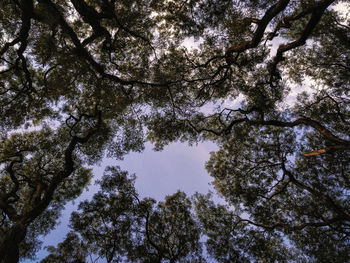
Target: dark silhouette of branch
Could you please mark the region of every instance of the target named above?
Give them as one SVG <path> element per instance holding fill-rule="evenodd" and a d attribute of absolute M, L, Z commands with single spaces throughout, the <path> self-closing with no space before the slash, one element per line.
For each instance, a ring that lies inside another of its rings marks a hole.
<path fill-rule="evenodd" d="M 98 132 L 102 125 L 102 113 L 95 107 L 95 117 L 97 120 L 95 125 L 85 132 L 83 136 L 73 136 L 64 152 L 64 165 L 63 169 L 56 173 L 45 187 L 38 183 L 37 188 L 33 195 L 32 206 L 24 210 L 22 214 L 18 214 L 14 216 L 10 213 L 14 212 L 4 199 L 0 199 L 0 208 L 14 219 L 13 224 L 9 230 L 0 240 L 0 262 L 9 263 L 18 262 L 19 256 L 19 245 L 25 237 L 28 226 L 48 207 L 53 199 L 54 194 L 56 190 L 63 181 L 73 173 L 75 169 L 74 164 L 74 152 L 77 146 L 88 142 L 90 138 Z M 19 186 L 18 181 L 12 172 L 13 162 L 8 170 L 12 179 L 15 183 L 15 191 Z"/>

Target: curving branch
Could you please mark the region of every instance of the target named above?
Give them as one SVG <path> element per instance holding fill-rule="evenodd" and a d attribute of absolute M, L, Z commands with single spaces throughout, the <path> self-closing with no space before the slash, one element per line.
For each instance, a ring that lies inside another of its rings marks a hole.
<path fill-rule="evenodd" d="M 286 8 L 290 1 L 291 0 L 280 0 L 274 5 L 269 8 L 261 19 L 254 19 L 253 21 L 258 25 L 257 28 L 254 33 L 253 38 L 249 41 L 244 42 L 240 44 L 229 47 L 226 52 L 226 57 L 231 61 L 236 59 L 232 58 L 233 53 L 240 53 L 249 49 L 257 47 L 261 41 L 264 35 L 266 29 L 268 25 L 271 21 L 274 18 L 281 12 Z"/>
<path fill-rule="evenodd" d="M 96 119 L 95 125 L 89 129 L 81 136 L 73 136 L 70 141 L 64 152 L 64 167 L 53 176 L 51 180 L 47 185 L 37 184 L 36 188 L 32 196 L 31 208 L 29 207 L 19 214 L 14 214 L 14 209 L 5 202 L 3 198 L 0 199 L 0 208 L 8 214 L 13 223 L 13 224 L 7 233 L 0 238 L 0 262 L 9 263 L 18 262 L 19 256 L 19 245 L 25 237 L 28 226 L 38 217 L 39 217 L 42 213 L 50 204 L 53 199 L 55 192 L 61 183 L 74 172 L 75 168 L 74 156 L 74 152 L 78 145 L 81 144 L 87 143 L 91 137 L 95 135 L 102 127 L 102 112 L 97 109 L 96 106 L 94 116 Z M 15 189 L 19 185 L 15 183 Z M 11 169 L 7 171 L 11 172 Z"/>
<path fill-rule="evenodd" d="M 305 45 L 306 41 L 311 35 L 328 7 L 336 1 L 334 0 L 324 0 L 300 12 L 283 18 L 283 20 L 277 24 L 273 32 L 267 33 L 267 40 L 271 40 L 278 35 L 278 31 L 282 28 L 290 28 L 293 22 L 311 14 L 311 16 L 309 20 L 298 39 L 289 43 L 279 45 L 277 52 L 269 66 L 270 79 L 268 84 L 269 84 L 273 87 L 273 81 L 280 79 L 277 69 L 278 64 L 286 59 L 283 56 L 285 52 L 289 51 L 298 47 Z M 263 38 L 268 25 L 277 15 L 286 9 L 290 1 L 286 0 L 280 0 L 269 8 L 261 19 L 247 18 L 245 20 L 246 22 L 258 24 L 251 40 L 229 47 L 226 51 L 225 55 L 227 64 L 229 65 L 234 64 L 239 66 L 237 61 L 239 54 L 249 49 L 255 48 L 259 45 Z"/>
<path fill-rule="evenodd" d="M 323 136 L 325 140 L 326 140 L 331 142 L 335 144 L 319 151 L 319 153 L 327 152 L 327 153 L 339 150 L 350 150 L 350 141 L 343 139 L 336 135 L 323 125 L 319 122 L 309 118 L 305 117 L 300 118 L 293 121 L 269 120 L 265 120 L 263 117 L 262 111 L 258 108 L 254 107 L 246 111 L 239 109 L 235 111 L 246 114 L 250 113 L 255 112 L 259 113 L 262 117 L 259 119 L 249 119 L 247 116 L 232 121 L 227 125 L 220 121 L 221 112 L 218 117 L 220 122 L 225 127 L 220 130 L 218 130 L 207 128 L 199 128 L 190 121 L 186 120 L 189 126 L 193 129 L 198 133 L 208 132 L 213 134 L 217 136 L 227 135 L 232 131 L 233 127 L 239 124 L 246 124 L 254 126 L 270 126 L 292 128 L 299 126 L 303 126 L 312 128 L 318 132 L 319 134 Z M 314 153 L 309 155 L 315 155 Z"/>
<path fill-rule="evenodd" d="M 300 18 L 305 15 L 311 12 L 311 17 L 308 22 L 301 34 L 298 40 L 285 44 L 281 44 L 278 48 L 276 56 L 274 58 L 272 63 L 270 67 L 270 72 L 271 76 L 275 74 L 277 67 L 278 63 L 284 60 L 283 54 L 286 52 L 301 46 L 305 45 L 306 41 L 310 36 L 322 17 L 322 16 L 326 10 L 335 0 L 323 0 L 313 7 L 308 9 L 303 12 L 298 16 L 287 18 L 287 20 L 291 21 Z"/>
<path fill-rule="evenodd" d="M 278 223 L 271 225 L 267 225 L 252 221 L 252 220 L 242 218 L 237 215 L 235 216 L 238 218 L 237 223 L 242 222 L 243 222 L 271 231 L 280 229 L 284 229 L 290 231 L 300 231 L 308 227 L 324 227 L 326 226 L 331 227 L 331 225 L 340 221 L 341 221 L 341 219 L 336 217 L 334 218 L 329 219 L 325 219 L 321 221 L 309 222 L 302 223 L 298 225 L 293 225 L 285 223 Z"/>
<path fill-rule="evenodd" d="M 87 23 L 92 27 L 94 36 L 96 37 L 103 36 L 110 40 L 111 36 L 107 29 L 101 26 L 100 21 L 99 15 L 96 10 L 92 7 L 91 7 L 83 0 L 71 0 L 72 4 L 83 19 L 83 21 Z"/>
<path fill-rule="evenodd" d="M 103 65 L 97 62 L 94 58 L 85 47 L 86 42 L 81 42 L 73 28 L 69 25 L 57 6 L 57 5 L 50 0 L 41 0 L 48 8 L 55 18 L 56 22 L 60 25 L 61 29 L 69 36 L 73 43 L 75 48 L 74 51 L 78 57 L 82 58 L 86 61 L 104 78 L 112 81 L 119 84 L 122 84 L 122 86 L 118 86 L 122 91 L 125 95 L 129 95 L 130 91 L 126 90 L 124 86 L 144 85 L 148 86 L 157 87 L 162 87 L 181 82 L 178 80 L 172 81 L 170 80 L 163 83 L 156 83 L 148 82 L 137 80 L 129 80 L 123 79 L 113 74 L 108 73 Z M 91 25 L 96 31 L 94 36 L 105 35 L 109 36 L 109 32 L 99 24 L 99 16 L 93 8 L 89 7 L 80 0 L 72 0 L 72 3 L 77 7 L 77 11 L 82 14 L 83 19 Z M 95 39 L 94 38 L 89 39 L 89 42 Z"/>

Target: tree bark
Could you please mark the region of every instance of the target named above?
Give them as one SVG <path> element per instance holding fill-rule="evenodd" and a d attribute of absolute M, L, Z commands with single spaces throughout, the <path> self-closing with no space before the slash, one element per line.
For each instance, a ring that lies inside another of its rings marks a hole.
<path fill-rule="evenodd" d="M 26 233 L 26 226 L 21 223 L 16 223 L 11 229 L 5 236 L 2 240 L 0 244 L 0 263 L 17 263 L 19 260 L 19 246 L 20 242 L 24 240 Z"/>

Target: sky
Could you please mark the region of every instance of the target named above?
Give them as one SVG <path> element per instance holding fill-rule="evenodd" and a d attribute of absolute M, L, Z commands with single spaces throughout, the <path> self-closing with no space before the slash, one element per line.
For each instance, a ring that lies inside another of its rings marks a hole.
<path fill-rule="evenodd" d="M 151 144 L 147 143 L 144 151 L 140 153 L 131 153 L 125 156 L 124 160 L 120 161 L 105 158 L 102 163 L 98 166 L 93 167 L 94 180 L 101 178 L 105 167 L 111 165 L 117 165 L 131 174 L 135 173 L 137 177 L 135 186 L 141 197 L 151 197 L 159 201 L 163 200 L 166 195 L 170 195 L 174 193 L 178 190 L 185 192 L 189 197 L 196 192 L 205 193 L 213 189 L 210 183 L 212 179 L 205 169 L 205 162 L 210 158 L 210 152 L 217 150 L 217 146 L 213 143 L 206 142 L 201 143 L 196 146 L 189 146 L 185 143 L 174 143 L 165 147 L 163 151 L 154 151 Z M 54 246 L 63 241 L 66 234 L 69 230 L 68 224 L 71 212 L 75 210 L 80 202 L 86 199 L 90 199 L 98 190 L 98 187 L 92 182 L 88 189 L 84 191 L 82 195 L 73 202 L 69 203 L 64 211 L 59 223 L 53 231 L 42 239 L 43 243 L 42 249 L 36 254 L 37 260 L 27 260 L 22 262 L 28 263 L 37 262 L 49 254 L 43 247 L 52 245 Z"/>

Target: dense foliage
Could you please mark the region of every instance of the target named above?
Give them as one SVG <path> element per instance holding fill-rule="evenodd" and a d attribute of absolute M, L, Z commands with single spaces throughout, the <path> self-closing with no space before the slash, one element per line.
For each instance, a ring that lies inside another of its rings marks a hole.
<path fill-rule="evenodd" d="M 106 156 L 120 159 L 130 151 L 142 151 L 145 139 L 153 141 L 159 151 L 170 142 L 181 140 L 194 143 L 206 140 L 214 141 L 219 147 L 206 164 L 215 188 L 225 201 L 225 205 L 215 204 L 208 195 L 196 195 L 190 200 L 181 191 L 156 205 L 153 199 L 139 200 L 131 178 L 117 168 L 108 168 L 101 182 L 101 191 L 90 200 L 79 205 L 81 212 L 72 215 L 72 231 L 57 248 L 50 247 L 51 254 L 45 262 L 62 262 L 61 256 L 69 262 L 85 262 L 87 255 L 98 256 L 109 262 L 120 260 L 150 262 L 203 262 L 206 256 L 221 262 L 346 262 L 350 256 L 349 246 L 350 228 L 349 170 L 350 130 L 350 7 L 348 1 L 334 0 L 280 1 L 190 0 L 140 0 L 2 0 L 0 4 L 0 227 L 0 263 L 7 263 L 34 257 L 40 246 L 39 236 L 47 234 L 54 226 L 65 204 L 79 195 L 92 178 L 90 167 Z M 202 254 L 201 234 L 208 252 Z M 185 47 L 192 41 L 194 48 Z"/>
<path fill-rule="evenodd" d="M 135 177 L 129 178 L 126 172 L 122 172 L 118 167 L 108 167 L 106 173 L 100 182 L 101 190 L 93 196 L 92 200 L 80 203 L 79 207 L 80 213 L 74 212 L 71 218 L 71 222 L 74 233 L 69 233 L 64 241 L 55 248 L 49 248 L 52 253 L 41 262 L 73 262 L 77 260 L 84 262 L 88 256 L 95 259 L 97 255 L 109 262 L 119 262 L 123 260 L 127 262 L 165 262 L 203 262 L 201 258 L 200 227 L 191 213 L 191 202 L 182 191 L 167 197 L 164 202 L 160 202 L 155 207 L 155 200 L 148 198 L 140 200 L 134 186 Z M 84 248 L 84 253 L 76 253 L 75 246 Z M 80 241 L 75 232 L 80 234 L 84 241 Z"/>

